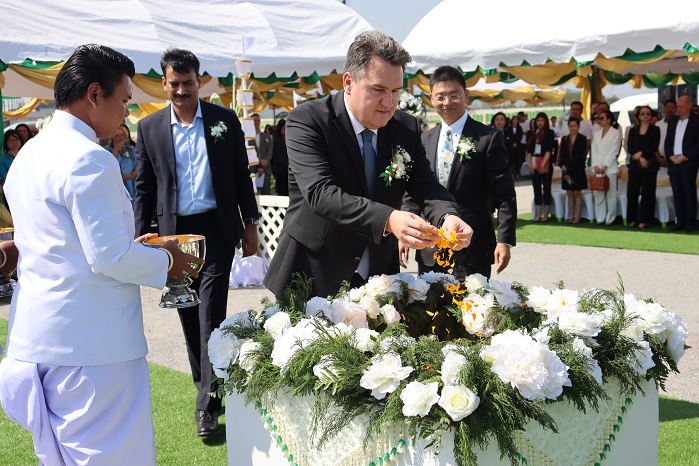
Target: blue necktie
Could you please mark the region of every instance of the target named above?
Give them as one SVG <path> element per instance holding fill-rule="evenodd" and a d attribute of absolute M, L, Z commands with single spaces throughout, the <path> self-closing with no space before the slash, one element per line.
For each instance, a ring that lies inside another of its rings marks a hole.
<path fill-rule="evenodd" d="M 364 129 L 361 134 L 363 141 L 362 156 L 363 154 L 365 173 L 367 183 L 369 198 L 373 200 L 375 194 L 377 173 L 376 172 L 376 155 L 372 144 L 374 133 L 368 129 Z"/>

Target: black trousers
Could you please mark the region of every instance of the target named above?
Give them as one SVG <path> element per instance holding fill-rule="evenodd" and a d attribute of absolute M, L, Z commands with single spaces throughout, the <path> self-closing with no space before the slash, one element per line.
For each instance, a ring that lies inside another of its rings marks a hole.
<path fill-rule="evenodd" d="M 221 408 L 221 399 L 212 397 L 208 394 L 216 390 L 216 384 L 212 385 L 213 371 L 209 358 L 207 346 L 211 332 L 220 325 L 226 316 L 229 280 L 235 248 L 227 243 L 223 235 L 216 210 L 205 213 L 178 217 L 176 230 L 178 234 L 198 234 L 206 237 L 206 251 L 205 264 L 191 287 L 198 293 L 201 305 L 178 310 L 181 325 L 184 333 L 193 380 L 198 391 L 196 402 L 196 409 L 212 412 L 217 411 Z"/>
<path fill-rule="evenodd" d="M 531 177 L 534 193 L 534 197 L 535 205 L 542 205 L 550 206 L 552 202 L 551 190 L 552 186 L 552 173 L 536 174 L 532 174 Z"/>
<path fill-rule="evenodd" d="M 629 177 L 627 187 L 627 222 L 632 222 L 648 224 L 653 221 L 655 214 L 656 186 L 657 182 L 657 171 L 652 169 L 646 169 L 628 173 Z M 639 212 L 639 195 L 641 196 L 640 207 Z"/>
<path fill-rule="evenodd" d="M 697 189 L 696 185 L 697 169 L 699 166 L 696 162 L 687 162 L 677 165 L 670 163 L 668 170 L 672 190 L 677 222 L 678 225 L 684 225 L 688 227 L 694 227 L 696 223 L 697 211 Z"/>

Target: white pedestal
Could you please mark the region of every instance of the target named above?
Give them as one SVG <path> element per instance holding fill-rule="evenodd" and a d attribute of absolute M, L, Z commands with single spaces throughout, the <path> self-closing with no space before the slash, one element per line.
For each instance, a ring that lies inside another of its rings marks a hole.
<path fill-rule="evenodd" d="M 623 417 L 620 431 L 614 433 L 616 440 L 611 443 L 611 450 L 606 453 L 606 459 L 598 462 L 605 466 L 657 466 L 658 450 L 658 394 L 653 382 L 646 382 L 643 386 L 646 396 L 635 396 Z M 272 439 L 254 406 L 243 406 L 241 397 L 237 395 L 226 396 L 226 423 L 229 466 L 290 466 L 289 461 Z M 560 466 L 578 466 L 574 456 L 580 449 L 575 446 L 597 444 L 597 439 L 576 438 L 585 430 L 586 416 L 567 403 L 561 403 L 550 412 L 558 424 L 560 434 L 548 433 L 545 437 L 545 443 L 560 448 L 569 448 L 572 453 L 562 455 L 549 464 Z M 414 445 L 409 442 L 405 452 L 389 464 L 397 466 L 456 466 L 453 454 L 453 435 L 444 435 L 442 441 L 443 447 L 439 455 L 423 448 L 420 444 Z M 509 461 L 501 459 L 494 440 L 486 451 L 477 451 L 479 466 L 510 466 Z M 607 387 L 610 396 L 617 395 L 616 387 Z M 528 460 L 528 466 L 539 466 L 531 456 Z M 541 451 L 546 454 L 552 450 L 541 444 Z M 333 465 L 332 458 L 327 458 L 327 465 Z M 299 423 L 310 422 L 306 419 L 298 419 Z M 319 464 L 311 465 L 299 464 L 299 466 L 323 466 Z M 571 415 L 570 409 L 577 414 Z"/>

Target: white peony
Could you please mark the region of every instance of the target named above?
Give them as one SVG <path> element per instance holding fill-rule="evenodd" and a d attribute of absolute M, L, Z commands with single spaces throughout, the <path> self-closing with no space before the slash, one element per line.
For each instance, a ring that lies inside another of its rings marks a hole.
<path fill-rule="evenodd" d="M 227 378 L 227 370 L 231 364 L 235 364 L 238 358 L 241 345 L 247 340 L 239 340 L 232 332 L 225 334 L 219 328 L 215 328 L 211 334 L 208 343 L 209 358 L 212 364 L 215 373 L 218 377 Z"/>
<path fill-rule="evenodd" d="M 417 301 L 419 302 L 423 302 L 427 299 L 427 294 L 430 288 L 430 284 L 422 279 L 418 278 L 413 281 L 409 286 L 409 290 L 410 294 L 409 302 L 413 302 Z"/>
<path fill-rule="evenodd" d="M 351 341 L 352 346 L 359 350 L 363 352 L 373 352 L 380 335 L 377 331 L 366 328 L 360 328 L 355 330 L 354 336 Z"/>
<path fill-rule="evenodd" d="M 423 417 L 427 415 L 434 404 L 438 402 L 440 398 L 438 394 L 438 382 L 432 382 L 428 384 L 424 384 L 416 381 L 412 381 L 404 388 L 400 395 L 403 405 L 402 411 L 405 416 L 419 416 Z"/>
<path fill-rule="evenodd" d="M 543 327 L 541 328 L 533 330 L 531 336 L 538 342 L 543 344 L 548 345 L 550 341 L 549 328 L 547 327 Z"/>
<path fill-rule="evenodd" d="M 339 373 L 333 362 L 332 355 L 326 355 L 321 358 L 318 364 L 313 367 L 313 373 L 323 384 L 331 383 L 339 377 Z"/>
<path fill-rule="evenodd" d="M 355 328 L 368 328 L 368 323 L 365 311 L 361 304 L 353 302 L 347 299 L 339 299 L 332 302 L 329 318 L 335 324 L 343 322 Z"/>
<path fill-rule="evenodd" d="M 481 357 L 487 362 L 491 363 L 491 371 L 498 375 L 501 380 L 517 389 L 524 398 L 532 400 L 556 399 L 562 392 L 562 386 L 571 386 L 571 382 L 568 376 L 567 369 L 555 352 L 550 350 L 547 346 L 538 342 L 529 336 L 513 330 L 508 330 L 503 333 L 494 336 L 489 346 L 484 347 L 481 351 Z"/>
<path fill-rule="evenodd" d="M 484 275 L 476 273 L 477 274 L 472 274 L 466 277 L 464 284 L 468 291 L 472 293 L 488 286 L 488 279 Z"/>
<path fill-rule="evenodd" d="M 363 308 L 367 316 L 372 319 L 377 319 L 380 313 L 380 307 L 378 303 L 374 297 L 366 294 L 359 300 L 359 303 Z"/>
<path fill-rule="evenodd" d="M 351 336 L 354 330 L 354 328 L 348 325 L 343 322 L 340 322 L 332 327 L 329 333 L 339 336 Z"/>
<path fill-rule="evenodd" d="M 291 323 L 289 314 L 285 312 L 277 312 L 267 319 L 263 326 L 266 331 L 271 335 L 274 340 L 276 340 L 283 335 L 285 331 L 291 328 Z"/>
<path fill-rule="evenodd" d="M 538 286 L 534 286 L 530 291 L 526 302 L 528 306 L 533 308 L 537 313 L 543 314 L 546 312 L 545 309 L 551 297 L 550 291 L 542 287 Z"/>
<path fill-rule="evenodd" d="M 599 314 L 588 314 L 574 311 L 572 312 L 565 312 L 558 315 L 558 324 L 560 329 L 566 333 L 571 334 L 575 334 L 592 337 L 597 336 L 601 330 L 603 320 L 603 316 Z"/>
<path fill-rule="evenodd" d="M 313 297 L 307 302 L 305 307 L 306 315 L 310 317 L 315 316 L 321 313 L 326 316 L 330 313 L 330 309 L 331 303 L 327 299 L 320 297 Z"/>
<path fill-rule="evenodd" d="M 461 420 L 472 413 L 479 406 L 480 398 L 472 391 L 468 388 L 462 385 L 445 386 L 442 390 L 438 403 L 448 414 L 452 420 L 457 421 Z"/>
<path fill-rule="evenodd" d="M 582 339 L 576 337 L 573 341 L 573 346 L 575 350 L 583 355 L 588 359 L 587 368 L 589 373 L 594 377 L 598 384 L 602 384 L 602 372 L 598 362 L 593 357 L 592 349 L 586 345 Z"/>
<path fill-rule="evenodd" d="M 495 296 L 489 293 L 485 296 L 481 296 L 475 293 L 471 293 L 465 298 L 461 307 L 462 315 L 462 322 L 467 332 L 472 335 L 485 336 L 491 336 L 494 330 L 484 328 L 484 323 L 489 314 L 491 309 L 494 305 Z"/>
<path fill-rule="evenodd" d="M 313 341 L 318 338 L 316 331 L 316 326 L 320 322 L 314 319 L 302 319 L 297 325 L 285 331 L 283 335 L 274 342 L 274 346 L 271 354 L 272 364 L 284 370 L 295 354 L 301 349 L 307 346 Z"/>
<path fill-rule="evenodd" d="M 512 308 L 520 304 L 520 299 L 518 294 L 512 289 L 511 284 L 495 280 L 490 280 L 489 284 L 489 288 L 495 296 L 500 307 L 507 309 L 508 308 Z"/>
<path fill-rule="evenodd" d="M 551 318 L 557 317 L 561 314 L 571 312 L 577 312 L 578 296 L 577 290 L 557 289 L 552 291 L 548 300 L 545 306 L 545 313 Z"/>
<path fill-rule="evenodd" d="M 386 324 L 389 325 L 393 323 L 401 321 L 401 315 L 392 304 L 387 304 L 381 307 L 381 314 Z"/>
<path fill-rule="evenodd" d="M 444 384 L 449 386 L 458 384 L 460 373 L 464 366 L 467 362 L 467 358 L 463 355 L 455 351 L 449 351 L 446 355 L 441 367 L 441 373 Z"/>
<path fill-rule="evenodd" d="M 641 349 L 637 349 L 635 353 L 635 357 L 631 356 L 629 358 L 629 363 L 634 367 L 641 376 L 645 376 L 648 370 L 655 366 L 655 364 L 652 359 L 653 355 L 650 345 L 647 341 L 642 341 L 638 343 L 641 347 Z"/>
<path fill-rule="evenodd" d="M 253 371 L 259 361 L 259 354 L 257 355 L 253 354 L 260 350 L 262 346 L 261 343 L 250 340 L 248 340 L 240 346 L 239 363 L 240 367 L 246 371 L 249 372 Z"/>
<path fill-rule="evenodd" d="M 395 276 L 383 274 L 381 275 L 377 275 L 370 277 L 365 285 L 366 293 L 374 298 L 378 296 L 390 293 L 400 293 L 401 291 L 400 281 Z"/>
<path fill-rule="evenodd" d="M 380 400 L 385 398 L 386 394 L 391 393 L 397 389 L 401 381 L 408 377 L 414 368 L 402 365 L 400 356 L 389 353 L 376 357 L 371 365 L 364 371 L 360 381 L 360 386 L 364 388 L 372 391 L 371 395 Z"/>
<path fill-rule="evenodd" d="M 349 296 L 350 300 L 355 302 L 359 302 L 362 297 L 366 294 L 366 289 L 362 286 L 357 288 L 352 288 L 349 292 Z"/>

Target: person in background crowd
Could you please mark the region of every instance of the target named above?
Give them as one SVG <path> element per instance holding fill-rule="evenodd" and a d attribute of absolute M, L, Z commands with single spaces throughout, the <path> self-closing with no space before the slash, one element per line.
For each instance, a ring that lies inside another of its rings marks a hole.
<path fill-rule="evenodd" d="M 28 125 L 23 123 L 19 123 L 21 124 L 16 125 L 15 130 L 19 135 L 22 141 L 22 144 L 26 144 L 26 143 L 31 137 L 31 133 L 30 129 Z"/>
<path fill-rule="evenodd" d="M 699 105 L 693 105 L 691 108 L 691 113 L 694 115 L 699 115 Z"/>
<path fill-rule="evenodd" d="M 526 153 L 527 161 L 532 177 L 532 184 L 534 192 L 535 209 L 534 222 L 547 222 L 549 218 L 551 203 L 552 166 L 552 157 L 556 143 L 554 133 L 549 127 L 549 121 L 548 116 L 543 112 L 539 112 L 535 119 L 535 127 L 530 133 L 527 144 Z"/>
<path fill-rule="evenodd" d="M 130 131 L 127 125 L 121 124 L 111 139 L 111 144 L 105 148 L 115 156 L 120 167 L 121 176 L 125 187 L 130 196 L 132 205 L 133 205 L 135 197 L 135 179 L 138 173 L 134 147 L 134 143 L 130 135 Z"/>
<path fill-rule="evenodd" d="M 651 116 L 654 111 L 648 106 L 639 106 L 638 111 L 638 118 L 639 124 L 630 129 L 627 150 L 629 159 L 628 164 L 627 205 L 627 226 L 632 229 L 637 225 L 642 231 L 651 222 L 654 216 L 657 176 L 659 165 L 656 156 L 660 139 L 660 129 L 650 123 Z M 640 192 L 641 197 L 640 212 L 638 199 Z"/>
<path fill-rule="evenodd" d="M 693 231 L 696 225 L 697 207 L 697 193 L 696 180 L 699 167 L 699 116 L 691 113 L 692 104 L 689 96 L 683 95 L 677 99 L 677 117 L 669 122 L 665 144 L 665 154 L 669 162 L 668 173 L 672 187 L 676 218 L 676 225 L 671 229 L 675 231 L 683 230 L 689 233 Z"/>
<path fill-rule="evenodd" d="M 275 129 L 273 125 L 267 124 L 265 127 L 265 128 L 264 132 L 267 134 L 271 137 L 273 136 L 274 130 Z"/>
<path fill-rule="evenodd" d="M 559 165 L 562 170 L 562 189 L 567 190 L 568 210 L 569 214 L 568 223 L 580 224 L 583 205 L 582 190 L 588 189 L 587 179 L 585 169 L 585 165 L 589 143 L 585 135 L 579 132 L 580 124 L 581 120 L 577 117 L 570 117 L 568 120 L 568 134 L 561 139 L 559 155 Z"/>
<path fill-rule="evenodd" d="M 652 113 L 650 123 L 651 124 L 655 126 L 660 121 L 661 117 L 660 112 L 655 110 L 653 110 Z"/>
<path fill-rule="evenodd" d="M 614 114 L 608 110 L 602 110 L 603 103 L 599 105 L 598 120 L 600 128 L 595 131 L 591 147 L 591 165 L 596 175 L 607 175 L 609 179 L 609 191 L 594 191 L 595 213 L 597 225 L 612 225 L 616 218 L 617 196 L 617 184 L 618 164 L 617 159 L 621 145 L 621 132 L 614 127 Z"/>
<path fill-rule="evenodd" d="M 276 195 L 289 196 L 288 179 L 288 171 L 289 163 L 286 142 L 286 120 L 282 119 L 276 124 L 276 132 L 273 138 L 273 142 L 272 171 L 275 178 Z"/>
<path fill-rule="evenodd" d="M 30 134 L 30 138 L 31 138 L 35 137 L 38 133 L 39 131 L 36 125 L 35 124 L 31 124 L 27 126 L 29 126 Z"/>
<path fill-rule="evenodd" d="M 677 102 L 673 99 L 669 99 L 665 101 L 663 109 L 664 116 L 656 125 L 660 131 L 660 140 L 658 150 L 656 157 L 659 159 L 661 167 L 668 167 L 668 161 L 665 156 L 665 140 L 666 142 L 668 123 L 673 119 L 674 119 L 677 113 Z"/>
<path fill-rule="evenodd" d="M 558 119 L 555 115 L 550 118 L 550 127 L 554 132 L 555 138 L 558 140 L 561 136 L 561 129 L 558 125 Z"/>
<path fill-rule="evenodd" d="M 510 141 L 511 145 L 510 150 L 508 153 L 508 163 L 514 180 L 521 179 L 521 167 L 524 162 L 524 146 L 521 142 L 523 138 L 521 125 L 519 123 L 519 117 L 516 115 L 511 118 L 511 124 L 507 126 L 505 131 L 506 139 Z"/>
<path fill-rule="evenodd" d="M 253 119 L 256 135 L 254 141 L 254 146 L 256 150 L 257 156 L 260 162 L 259 166 L 264 169 L 261 174 L 265 176 L 260 176 L 260 170 L 256 166 L 256 180 L 262 181 L 262 187 L 258 191 L 260 194 L 267 195 L 271 194 L 271 181 L 272 171 L 271 162 L 273 155 L 273 145 L 271 136 L 261 131 L 260 126 L 261 119 L 259 114 L 256 113 L 251 116 Z"/>
<path fill-rule="evenodd" d="M 4 183 L 6 179 L 9 170 L 16 156 L 24 144 L 20 135 L 16 130 L 9 130 L 4 133 L 3 152 L 0 158 L 0 182 Z"/>
<path fill-rule="evenodd" d="M 622 143 L 625 150 L 627 154 L 627 158 L 626 162 L 627 166 L 629 162 L 629 156 L 630 152 L 628 147 L 629 135 L 631 129 L 638 126 L 640 122 L 639 119 L 639 113 L 641 106 L 639 105 L 634 108 L 632 116 L 633 116 L 631 124 L 625 128 L 625 130 Z"/>
<path fill-rule="evenodd" d="M 528 115 L 523 111 L 519 111 L 517 115 L 518 119 L 519 119 L 519 123 L 522 129 L 522 139 L 520 142 L 522 148 L 526 148 L 527 142 L 528 144 L 529 133 L 532 129 L 531 121 L 528 119 Z"/>
<path fill-rule="evenodd" d="M 596 101 L 591 104 L 589 119 L 590 122 L 594 124 L 596 121 L 599 108 L 599 101 Z M 592 136 L 591 134 L 588 138 L 590 140 Z M 582 129 L 583 125 L 581 125 Z"/>

